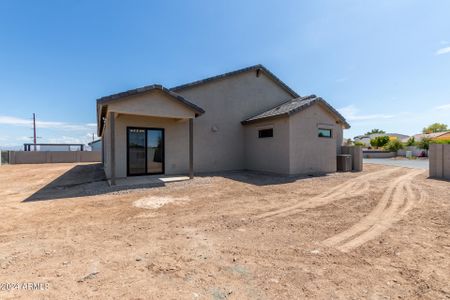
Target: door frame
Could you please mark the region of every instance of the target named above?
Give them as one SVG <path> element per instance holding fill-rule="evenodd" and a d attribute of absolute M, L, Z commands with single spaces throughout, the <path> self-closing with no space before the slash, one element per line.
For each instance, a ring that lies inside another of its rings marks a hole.
<path fill-rule="evenodd" d="M 165 132 L 164 128 L 149 127 L 127 126 L 126 129 L 126 151 L 127 157 L 126 161 L 127 165 L 127 177 L 135 176 L 139 176 L 158 175 L 165 174 Z M 129 165 L 130 156 L 129 155 L 129 130 L 132 129 L 145 130 L 145 171 L 144 173 L 134 174 L 130 174 Z M 158 130 L 162 132 L 162 172 L 154 173 L 148 173 L 147 166 L 148 168 L 147 161 L 147 131 L 149 130 Z"/>

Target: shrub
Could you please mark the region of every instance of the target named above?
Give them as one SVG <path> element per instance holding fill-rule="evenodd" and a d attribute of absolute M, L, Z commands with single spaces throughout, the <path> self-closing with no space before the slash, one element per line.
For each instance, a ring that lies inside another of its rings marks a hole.
<path fill-rule="evenodd" d="M 389 141 L 384 147 L 385 150 L 392 152 L 397 152 L 398 150 L 403 149 L 403 144 L 397 139 L 396 139 Z"/>
<path fill-rule="evenodd" d="M 384 147 L 389 141 L 390 140 L 388 136 L 379 136 L 372 139 L 370 141 L 371 146 L 378 148 L 379 147 Z"/>
<path fill-rule="evenodd" d="M 432 140 L 434 141 L 430 141 L 430 144 L 450 144 L 450 140 Z"/>
<path fill-rule="evenodd" d="M 354 146 L 360 146 L 365 147 L 365 144 L 364 143 L 359 141 L 355 141 L 354 144 Z"/>
<path fill-rule="evenodd" d="M 423 138 L 422 140 L 416 143 L 416 145 L 418 148 L 427 150 L 429 149 L 429 145 L 431 141 L 431 139 L 429 138 Z"/>

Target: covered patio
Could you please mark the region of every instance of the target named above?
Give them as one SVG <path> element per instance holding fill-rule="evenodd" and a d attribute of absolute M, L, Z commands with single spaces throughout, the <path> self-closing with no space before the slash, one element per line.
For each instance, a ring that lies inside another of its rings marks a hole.
<path fill-rule="evenodd" d="M 155 178 L 148 175 L 188 175 L 190 179 L 194 177 L 193 148 L 193 125 L 194 119 L 202 114 L 203 110 L 180 96 L 159 85 L 155 85 L 146 88 L 134 90 L 102 98 L 97 101 L 97 106 L 99 135 L 103 140 L 103 162 L 106 175 L 111 185 L 115 185 L 121 179 L 142 175 L 146 177 Z"/>

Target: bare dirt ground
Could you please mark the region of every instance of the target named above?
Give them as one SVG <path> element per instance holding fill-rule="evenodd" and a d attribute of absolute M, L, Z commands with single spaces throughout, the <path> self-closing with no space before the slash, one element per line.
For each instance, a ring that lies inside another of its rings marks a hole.
<path fill-rule="evenodd" d="M 32 282 L 45 283 L 47 289 L 40 291 L 23 290 L 15 286 L 10 291 L 0 290 L 0 299 L 14 298 L 75 299 L 81 298 L 152 299 L 299 299 L 309 298 L 330 299 L 450 299 L 450 182 L 428 179 L 425 170 L 366 165 L 363 173 L 343 173 L 311 178 L 284 178 L 243 172 L 198 177 L 192 181 L 173 183 L 158 187 L 127 190 L 111 190 L 102 179 L 95 165 L 51 164 L 0 166 L 0 284 Z"/>

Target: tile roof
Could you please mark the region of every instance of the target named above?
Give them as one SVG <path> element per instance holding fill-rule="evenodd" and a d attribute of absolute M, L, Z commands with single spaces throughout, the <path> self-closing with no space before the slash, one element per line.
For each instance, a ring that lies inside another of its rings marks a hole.
<path fill-rule="evenodd" d="M 207 78 L 189 83 L 177 86 L 169 90 L 176 91 L 203 84 L 213 81 L 226 78 L 243 73 L 254 70 L 260 70 L 263 72 L 276 83 L 294 97 L 299 97 L 299 95 L 282 81 L 265 67 L 261 63 L 256 65 L 252 66 L 219 75 Z"/>
<path fill-rule="evenodd" d="M 102 105 L 114 100 L 120 99 L 126 97 L 143 93 L 153 90 L 160 90 L 168 94 L 185 105 L 189 107 L 193 110 L 199 115 L 203 114 L 205 112 L 203 109 L 189 101 L 180 95 L 158 84 L 154 84 L 139 88 L 133 89 L 123 92 L 103 97 L 98 99 L 97 102 L 98 105 Z"/>
<path fill-rule="evenodd" d="M 281 116 L 289 116 L 297 112 L 304 110 L 308 108 L 312 105 L 316 103 L 320 103 L 328 109 L 344 124 L 346 128 L 350 128 L 350 126 L 342 115 L 323 99 L 314 95 L 309 95 L 309 96 L 294 98 L 273 108 L 258 114 L 247 119 L 241 122 L 243 125 L 266 119 L 273 118 Z"/>
<path fill-rule="evenodd" d="M 440 136 L 445 134 L 450 133 L 450 131 L 445 131 L 441 132 L 429 133 L 423 134 L 425 133 L 419 134 L 417 134 L 412 137 L 414 137 L 416 141 L 420 141 L 424 138 L 429 138 L 431 139 L 436 138 Z"/>

